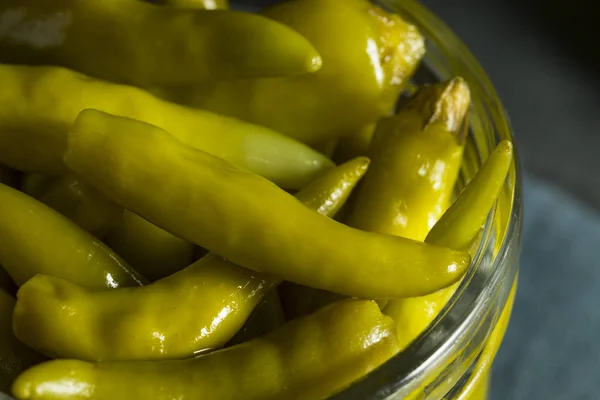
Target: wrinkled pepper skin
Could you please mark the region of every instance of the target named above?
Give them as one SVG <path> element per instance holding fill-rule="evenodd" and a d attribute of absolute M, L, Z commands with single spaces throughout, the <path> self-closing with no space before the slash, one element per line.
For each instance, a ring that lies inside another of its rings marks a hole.
<path fill-rule="evenodd" d="M 462 192 L 433 228 L 427 236 L 426 241 L 428 243 L 462 249 L 469 247 L 480 231 L 484 224 L 492 207 L 496 201 L 504 183 L 512 161 L 512 144 L 507 141 L 502 141 Z M 401 299 L 390 301 L 383 311 L 397 322 L 398 334 L 400 345 L 404 348 L 418 336 L 435 318 L 451 298 L 458 286 L 458 283 L 426 296 Z"/>
<path fill-rule="evenodd" d="M 216 79 L 222 79 L 293 75 L 313 72 L 319 69 L 322 61 L 318 53 L 306 38 L 288 27 L 259 15 L 233 11 L 211 11 L 159 6 L 139 1 L 101 0 L 84 1 L 72 0 L 54 0 L 50 2 L 40 2 L 36 0 L 4 0 L 0 7 L 0 62 L 35 65 L 60 65 L 102 79 L 141 86 L 152 85 L 183 85 L 212 82 Z"/>
<path fill-rule="evenodd" d="M 202 399 L 222 400 L 241 399 L 318 399 L 330 396 L 385 362 L 399 350 L 392 320 L 381 313 L 376 303 L 368 300 L 344 300 L 324 308 L 312 315 L 293 321 L 266 335 L 251 341 L 189 360 L 142 362 L 103 362 L 94 364 L 75 360 L 52 361 L 29 369 L 18 377 L 12 387 L 13 395 L 20 400 L 83 400 L 126 400 L 135 399 L 158 400 L 177 399 L 181 400 Z"/>
<path fill-rule="evenodd" d="M 467 253 L 429 245 L 390 235 L 366 232 L 348 227 L 310 210 L 292 196 L 265 179 L 237 168 L 228 162 L 184 145 L 163 130 L 148 124 L 87 109 L 79 115 L 70 132 L 64 162 L 75 172 L 83 176 L 113 200 L 164 229 L 224 257 L 237 264 L 258 272 L 268 273 L 293 282 L 359 298 L 394 298 L 426 295 L 456 282 L 471 262 Z M 248 211 L 240 217 L 240 204 Z"/>
<path fill-rule="evenodd" d="M 56 179 L 46 187 L 42 194 L 39 195 L 38 200 L 59 212 L 73 222 L 86 231 L 91 233 L 95 236 L 101 238 L 107 233 L 109 229 L 117 224 L 123 215 L 123 208 L 108 199 L 87 182 L 76 175 L 72 174 Z"/>
<path fill-rule="evenodd" d="M 0 220 L 0 263 L 9 274 L 16 284 L 20 286 L 36 274 L 43 273 L 63 278 L 69 281 L 93 290 L 140 285 L 144 280 L 113 252 L 94 237 L 80 228 L 63 216 L 42 203 L 10 187 L 0 184 L 0 204 L 2 204 L 2 216 Z"/>
<path fill-rule="evenodd" d="M 165 231 L 135 214 L 125 210 L 119 223 L 103 240 L 108 246 L 118 254 L 138 272 L 152 281 L 164 278 L 190 265 L 195 257 L 196 246 Z"/>
<path fill-rule="evenodd" d="M 234 335 L 267 291 L 275 284 L 277 280 L 238 267 L 215 255 L 208 255 L 182 271 L 144 287 L 94 292 L 82 288 L 61 279 L 45 275 L 37 275 L 24 284 L 17 294 L 18 303 L 15 309 L 14 324 L 15 335 L 23 342 L 40 352 L 54 358 L 75 358 L 89 361 L 178 359 L 191 357 L 200 352 L 222 346 Z"/>
<path fill-rule="evenodd" d="M 278 279 L 241 268 L 212 253 L 184 270 L 143 288 L 114 290 L 107 292 L 92 293 L 59 279 L 39 275 L 28 281 L 19 291 L 14 320 L 14 332 L 24 342 L 44 353 L 59 357 L 93 360 L 186 358 L 204 350 L 217 348 L 228 342 L 239 330 L 268 292 L 279 283 Z M 369 159 L 358 158 L 330 171 L 300 191 L 296 197 L 307 201 L 309 207 L 331 217 L 341 206 L 366 170 Z M 107 325 L 112 328 L 98 331 L 98 326 Z"/>
<path fill-rule="evenodd" d="M 204 9 L 208 10 L 225 9 L 229 9 L 229 0 L 156 0 L 148 2 L 152 3 L 174 7 L 178 8 L 193 9 Z"/>
<path fill-rule="evenodd" d="M 20 182 L 20 177 L 18 172 L 0 163 L 0 183 L 15 188 L 19 186 Z"/>
<path fill-rule="evenodd" d="M 161 100 L 140 89 L 99 81 L 59 67 L 32 67 L 0 65 L 0 162 L 19 170 L 54 175 L 61 175 L 67 172 L 62 160 L 65 149 L 68 130 L 80 111 L 87 108 L 94 108 L 117 115 L 138 119 L 165 129 L 182 142 L 227 160 L 243 168 L 263 176 L 279 185 L 292 189 L 299 189 L 307 184 L 326 169 L 333 166 L 332 162 L 311 148 L 268 129 L 204 111 L 191 109 Z M 77 93 L 77 96 L 65 96 L 64 93 Z"/>
<path fill-rule="evenodd" d="M 8 393 L 14 379 L 22 371 L 40 362 L 45 361 L 44 357 L 26 346 L 15 338 L 12 331 L 12 316 L 15 303 L 15 299 L 0 288 L 0 392 Z"/>
<path fill-rule="evenodd" d="M 391 112 L 400 92 L 407 80 L 412 74 L 425 51 L 423 38 L 414 26 L 407 23 L 396 15 L 388 14 L 366 0 L 301 0 L 281 2 L 263 11 L 263 15 L 287 25 L 301 33 L 316 47 L 323 59 L 323 67 L 316 73 L 293 77 L 231 81 L 196 88 L 184 89 L 174 94 L 174 98 L 183 103 L 210 110 L 268 127 L 306 143 L 315 144 L 354 132 Z"/>
<path fill-rule="evenodd" d="M 467 126 L 463 123 L 470 104 L 470 93 L 467 85 L 462 79 L 456 78 L 450 81 L 422 88 L 414 95 L 397 115 L 380 121 L 369 150 L 373 163 L 360 188 L 348 224 L 360 229 L 391 234 L 423 241 L 431 228 L 449 206 L 462 161 Z"/>

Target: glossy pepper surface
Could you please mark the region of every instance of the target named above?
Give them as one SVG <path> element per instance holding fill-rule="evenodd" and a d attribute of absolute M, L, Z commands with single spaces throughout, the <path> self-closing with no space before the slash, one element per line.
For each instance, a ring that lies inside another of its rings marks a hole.
<path fill-rule="evenodd" d="M 135 214 L 125 210 L 117 225 L 102 240 L 142 275 L 153 281 L 166 277 L 184 268 L 192 263 L 196 249 L 195 245 L 183 239 L 176 237 Z"/>
<path fill-rule="evenodd" d="M 15 333 L 21 340 L 44 353 L 63 358 L 74 358 L 92 360 L 183 358 L 192 356 L 197 352 L 222 346 L 234 336 L 271 288 L 279 283 L 278 279 L 241 268 L 212 253 L 185 269 L 149 286 L 93 293 L 53 277 L 38 275 L 26 283 L 18 293 L 18 300 L 14 320 Z M 331 216 L 339 209 L 367 168 L 368 159 L 360 158 L 333 169 L 300 191 L 297 196 L 318 212 Z M 106 324 L 110 329 L 97 329 Z"/>
<path fill-rule="evenodd" d="M 314 150 L 268 129 L 207 112 L 183 107 L 161 100 L 140 89 L 98 81 L 62 68 L 52 67 L 31 67 L 0 65 L 0 161 L 16 169 L 55 175 L 67 172 L 62 161 L 68 130 L 80 111 L 86 108 L 95 108 L 114 114 L 142 120 L 168 130 L 175 137 L 185 143 L 208 152 L 265 177 L 286 188 L 297 189 L 304 186 L 324 170 L 333 166 L 332 162 Z M 64 92 L 77 95 L 65 96 Z"/>
<path fill-rule="evenodd" d="M 59 65 L 102 79 L 137 85 L 182 85 L 212 81 L 218 79 L 271 76 L 282 76 L 315 72 L 321 65 L 321 58 L 310 42 L 301 35 L 288 27 L 259 15 L 232 11 L 211 11 L 163 7 L 139 1 L 101 0 L 82 1 L 72 0 L 55 0 L 47 3 L 34 0 L 4 0 L 0 8 L 0 62 L 20 64 Z"/>
<path fill-rule="evenodd" d="M 20 400 L 66 400 L 71 399 L 110 400 L 133 399 L 164 400 L 177 398 L 181 400 L 209 398 L 214 400 L 227 399 L 313 399 L 324 398 L 338 391 L 383 363 L 399 350 L 392 320 L 381 313 L 376 303 L 368 300 L 345 300 L 324 308 L 309 316 L 295 320 L 264 336 L 245 343 L 189 360 L 148 362 L 103 362 L 94 364 L 72 360 L 51 361 L 29 369 L 17 378 L 12 388 L 14 396 Z"/>
<path fill-rule="evenodd" d="M 403 86 L 414 70 L 424 53 L 424 40 L 416 28 L 395 15 L 387 13 L 366 0 L 298 0 L 281 2 L 263 11 L 263 15 L 287 25 L 301 33 L 316 47 L 323 59 L 323 66 L 317 73 L 293 77 L 232 81 L 209 86 L 183 90 L 178 101 L 266 126 L 307 143 L 315 144 L 356 131 L 364 126 L 375 122 L 379 117 L 387 115 L 392 109 Z"/>
<path fill-rule="evenodd" d="M 259 272 L 269 273 L 293 282 L 362 298 L 393 298 L 428 294 L 456 282 L 469 265 L 470 257 L 466 253 L 428 245 L 402 238 L 352 229 L 308 209 L 290 195 L 263 178 L 237 168 L 223 160 L 186 146 L 161 129 L 138 121 L 113 116 L 93 110 L 86 110 L 79 115 L 70 133 L 64 160 L 67 165 L 120 204 L 168 231 L 220 255 L 237 264 Z M 239 208 L 243 205 L 247 212 L 240 215 Z"/>
<path fill-rule="evenodd" d="M 505 180 L 512 161 L 512 144 L 507 141 L 502 141 L 473 178 L 450 207 L 436 224 L 427 236 L 426 242 L 458 249 L 463 249 L 469 246 L 477 236 L 497 199 Z M 458 283 L 426 296 L 409 298 L 390 301 L 384 310 L 385 314 L 391 316 L 397 323 L 400 345 L 404 347 L 414 340 L 435 318 L 451 298 L 457 288 Z"/>
<path fill-rule="evenodd" d="M 107 233 L 109 229 L 117 224 L 122 217 L 123 213 L 123 208 L 109 200 L 102 194 L 97 191 L 94 187 L 76 175 L 70 174 L 53 180 L 50 182 L 43 184 L 44 188 L 37 198 L 38 200 L 64 215 L 83 229 L 98 237 L 102 237 Z"/>
<path fill-rule="evenodd" d="M 10 187 L 0 184 L 0 204 L 2 204 L 2 216 L 0 220 L 0 263 L 13 279 L 17 285 L 21 285 L 36 274 L 43 273 L 63 278 L 92 290 L 99 290 L 124 286 L 134 286 L 142 283 L 143 279 L 113 252 L 94 237 L 77 226 L 62 215 L 40 202 Z"/>
<path fill-rule="evenodd" d="M 466 132 L 465 118 L 470 104 L 470 93 L 467 85 L 462 79 L 456 78 L 450 81 L 421 88 L 404 106 L 397 115 L 380 121 L 369 150 L 373 164 L 361 185 L 348 224 L 361 229 L 392 234 L 416 240 L 423 241 L 431 228 L 450 204 L 455 183 L 461 166 Z"/>
<path fill-rule="evenodd" d="M 44 361 L 44 357 L 32 350 L 16 339 L 12 331 L 12 316 L 15 303 L 15 299 L 0 288 L 0 392 L 8 393 L 12 382 L 20 372 L 40 362 Z"/>
<path fill-rule="evenodd" d="M 229 9 L 229 0 L 157 0 L 155 1 L 149 1 L 152 3 L 169 6 L 180 8 L 192 9 L 204 9 L 208 10 L 223 9 Z"/>

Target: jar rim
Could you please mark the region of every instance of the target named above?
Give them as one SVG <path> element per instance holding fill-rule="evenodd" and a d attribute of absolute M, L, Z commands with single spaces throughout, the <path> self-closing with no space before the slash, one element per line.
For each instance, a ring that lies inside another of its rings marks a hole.
<path fill-rule="evenodd" d="M 518 243 L 521 230 L 522 211 L 521 198 L 521 175 L 518 154 L 515 146 L 512 166 L 504 188 L 505 204 L 500 204 L 500 199 L 491 211 L 479 241 L 477 250 L 467 274 L 448 303 L 427 329 L 405 349 L 346 389 L 330 398 L 335 400 L 352 399 L 384 399 L 392 395 L 408 395 L 424 385 L 431 376 L 431 371 L 443 366 L 444 361 L 455 351 L 460 337 L 464 336 L 469 328 L 488 313 L 494 304 L 501 305 L 500 312 L 508 298 L 508 289 L 499 287 L 507 280 L 509 289 L 517 275 L 517 266 L 509 261 L 511 245 Z M 398 14 L 418 28 L 425 37 L 428 44 L 433 46 L 444 61 L 431 56 L 431 48 L 426 54 L 424 62 L 436 76 L 446 79 L 460 74 L 471 87 L 473 101 L 479 109 L 471 110 L 488 120 L 479 122 L 487 125 L 487 135 L 478 148 L 480 161 L 486 158 L 500 140 L 509 140 L 514 143 L 513 132 L 506 112 L 502 105 L 490 80 L 474 56 L 463 42 L 443 21 L 416 0 L 373 0 L 373 2 L 387 10 Z M 494 224 L 498 221 L 505 226 L 500 237 L 493 238 Z M 470 135 L 481 127 L 471 126 Z M 481 267 L 488 263 L 485 274 Z M 493 259 L 489 259 L 489 253 L 495 253 Z M 501 205 L 508 210 L 498 211 Z M 496 302 L 489 301 L 497 296 Z"/>

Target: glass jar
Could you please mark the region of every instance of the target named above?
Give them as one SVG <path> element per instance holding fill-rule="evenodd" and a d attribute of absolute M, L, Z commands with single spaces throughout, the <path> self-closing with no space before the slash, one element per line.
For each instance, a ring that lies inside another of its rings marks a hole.
<path fill-rule="evenodd" d="M 473 253 L 473 263 L 454 296 L 427 330 L 420 335 L 408 348 L 362 379 L 332 398 L 336 400 L 361 399 L 459 399 L 479 400 L 486 398 L 490 366 L 505 332 L 514 297 L 518 267 L 522 213 L 519 164 L 516 156 L 502 193 L 486 224 Z M 455 76 L 462 76 L 470 86 L 473 101 L 470 113 L 470 132 L 458 189 L 471 179 L 478 168 L 501 139 L 513 140 L 509 121 L 492 85 L 480 65 L 459 38 L 438 18 L 415 0 L 373 0 L 376 4 L 401 16 L 418 27 L 427 40 L 427 55 L 414 80 L 417 85 L 445 80 Z"/>

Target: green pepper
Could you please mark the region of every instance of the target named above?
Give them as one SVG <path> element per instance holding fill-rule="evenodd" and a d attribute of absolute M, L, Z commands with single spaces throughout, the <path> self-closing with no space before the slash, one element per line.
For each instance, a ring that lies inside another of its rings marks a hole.
<path fill-rule="evenodd" d="M 502 141 L 490 155 L 483 165 L 450 207 L 430 231 L 426 239 L 430 243 L 457 249 L 465 249 L 469 247 L 480 231 L 484 224 L 492 207 L 496 201 L 506 180 L 508 172 L 512 164 L 513 154 L 513 144 L 508 141 Z"/>
<path fill-rule="evenodd" d="M 87 231 L 98 237 L 102 237 L 107 233 L 109 229 L 117 224 L 122 217 L 124 211 L 121 207 L 109 200 L 92 186 L 76 175 L 71 174 L 49 182 L 37 199 L 65 216 L 82 228 Z"/>
<path fill-rule="evenodd" d="M 2 214 L 0 218 L 0 263 L 18 286 L 40 272 L 63 278 L 92 290 L 139 285 L 143 282 L 142 278 L 114 253 L 94 237 L 77 226 L 62 215 L 36 200 L 10 187 L 0 184 L 0 204 L 2 204 Z"/>
<path fill-rule="evenodd" d="M 469 247 L 480 231 L 504 184 L 507 174 L 512 162 L 512 144 L 507 141 L 502 141 L 451 206 L 434 226 L 427 236 L 426 242 L 461 249 Z M 418 336 L 435 318 L 451 298 L 458 286 L 458 283 L 426 296 L 393 300 L 383 310 L 385 314 L 390 316 L 397 322 L 397 329 L 400 345 L 404 348 Z"/>
<path fill-rule="evenodd" d="M 295 320 L 260 338 L 189 360 L 117 362 L 100 362 L 95 364 L 74 360 L 51 361 L 31 368 L 18 377 L 12 387 L 13 395 L 20 400 L 69 400 L 174 399 L 185 400 L 209 398 L 213 400 L 243 398 L 248 400 L 259 399 L 315 399 L 328 397 L 349 385 L 386 361 L 399 350 L 392 320 L 381 313 L 373 301 L 349 299 L 328 306 L 309 316 Z"/>
<path fill-rule="evenodd" d="M 30 349 L 15 338 L 12 331 L 12 317 L 15 304 L 14 298 L 0 288 L 0 392 L 9 392 L 12 382 L 20 372 L 38 363 L 44 361 L 44 357 Z"/>
<path fill-rule="evenodd" d="M 289 26 L 299 32 L 312 42 L 322 56 L 324 65 L 317 73 L 291 77 L 241 80 L 181 89 L 173 93 L 173 98 L 180 102 L 238 118 L 274 129 L 289 136 L 311 144 L 315 144 L 354 132 L 391 112 L 404 85 L 412 74 L 425 51 L 423 38 L 415 27 L 402 20 L 399 16 L 387 13 L 366 0 L 297 0 L 282 2 L 261 12 L 266 16 Z"/>
<path fill-rule="evenodd" d="M 0 163 L 0 183 L 13 187 L 18 187 L 20 182 L 20 177 L 18 172 Z"/>
<path fill-rule="evenodd" d="M 180 358 L 191 356 L 197 352 L 222 346 L 233 337 L 263 298 L 280 281 L 273 277 L 249 271 L 226 261 L 222 258 L 213 254 L 205 257 L 184 270 L 145 287 L 124 289 L 93 293 L 56 278 L 39 275 L 27 282 L 18 293 L 18 299 L 14 320 L 15 333 L 24 342 L 46 354 L 60 357 L 93 360 Z M 368 159 L 358 158 L 330 171 L 300 191 L 297 196 L 310 208 L 330 217 L 338 210 L 367 169 Z M 110 330 L 97 330 L 98 326 L 110 325 Z"/>
<path fill-rule="evenodd" d="M 213 10 L 218 9 L 229 9 L 229 0 L 159 0 L 157 1 L 153 1 L 153 3 L 163 5 L 175 7 L 179 8 L 194 9 L 198 8 L 199 9 Z"/>
<path fill-rule="evenodd" d="M 40 2 L 36 0 L 4 0 L 0 8 L 0 19 L 3 23 L 0 35 L 0 62 L 18 64 L 59 65 L 102 79 L 141 86 L 152 85 L 167 86 L 209 82 L 220 79 L 294 75 L 314 72 L 321 67 L 321 58 L 310 42 L 292 29 L 259 15 L 225 10 L 209 11 L 157 6 L 140 1 L 102 0 L 82 1 L 74 0 L 54 0 L 50 2 Z"/>
<path fill-rule="evenodd" d="M 378 125 L 369 150 L 373 163 L 358 191 L 353 211 L 347 222 L 351 226 L 370 231 L 386 233 L 423 241 L 431 228 L 449 206 L 462 161 L 467 126 L 464 122 L 470 103 L 470 95 L 468 87 L 462 79 L 456 78 L 447 82 L 421 88 L 404 106 L 397 115 L 381 120 Z"/>
<path fill-rule="evenodd" d="M 268 333 L 274 330 L 284 324 L 286 320 L 279 296 L 277 290 L 271 290 L 265 297 L 248 318 L 244 325 L 226 345 L 227 347 L 246 342 Z"/>
<path fill-rule="evenodd" d="M 422 241 L 432 225 L 449 205 L 461 164 L 466 126 L 463 121 L 469 105 L 469 89 L 461 79 L 455 79 L 445 83 L 421 88 L 405 105 L 398 115 L 379 121 L 368 152 L 374 162 L 358 189 L 347 221 L 349 225 L 369 231 L 391 234 Z M 290 291 L 286 305 L 293 308 L 297 298 L 304 298 L 304 304 L 300 303 L 290 312 L 292 316 L 302 315 L 337 299 L 335 294 L 304 287 L 288 287 Z M 381 305 L 385 306 L 386 302 L 382 300 Z"/>
<path fill-rule="evenodd" d="M 277 288 L 280 296 L 286 320 L 292 320 L 309 314 L 316 311 L 322 307 L 345 298 L 345 296 L 327 291 L 313 288 L 288 282 L 285 282 Z"/>
<path fill-rule="evenodd" d="M 207 112 L 186 108 L 158 99 L 141 89 L 98 81 L 61 68 L 49 67 L 31 67 L 0 65 L 0 161 L 18 170 L 37 172 L 54 175 L 63 174 L 67 171 L 62 161 L 68 130 L 80 111 L 86 108 L 97 108 L 104 111 L 145 121 L 166 129 L 178 139 L 189 145 L 206 151 L 265 177 L 280 185 L 294 189 L 303 187 L 325 169 L 332 167 L 333 163 L 319 153 L 304 145 L 264 128 Z M 63 93 L 77 93 L 71 97 Z"/>
<path fill-rule="evenodd" d="M 370 124 L 360 129 L 360 130 L 353 134 L 342 137 L 339 141 L 332 157 L 334 161 L 340 163 L 359 156 L 367 156 L 369 153 L 369 149 L 376 126 L 376 124 Z"/>
<path fill-rule="evenodd" d="M 183 269 L 193 261 L 196 246 L 167 232 L 133 213 L 125 210 L 119 223 L 103 240 L 106 244 L 118 254 L 137 271 L 152 281 L 163 278 Z"/>
<path fill-rule="evenodd" d="M 346 226 L 309 210 L 289 194 L 263 178 L 238 168 L 223 160 L 185 145 L 161 129 L 144 123 L 87 109 L 79 115 L 70 133 L 64 160 L 68 167 L 85 178 L 113 200 L 171 233 L 216 253 L 239 265 L 260 272 L 269 273 L 293 282 L 359 298 L 395 298 L 428 294 L 456 282 L 470 264 L 470 257 L 467 253 L 429 245 L 394 236 L 360 231 Z"/>

